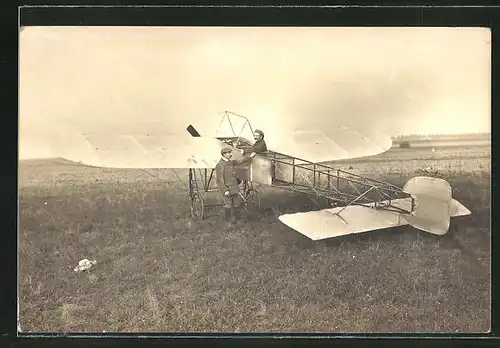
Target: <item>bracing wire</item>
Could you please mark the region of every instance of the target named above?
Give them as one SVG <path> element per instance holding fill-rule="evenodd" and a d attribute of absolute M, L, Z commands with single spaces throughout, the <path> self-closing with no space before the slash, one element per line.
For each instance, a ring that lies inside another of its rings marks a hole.
<path fill-rule="evenodd" d="M 162 182 L 164 183 L 168 183 L 168 182 L 159 176 L 150 172 L 146 170 L 141 168 L 140 170 L 149 175 L 156 178 Z M 182 183 L 184 187 L 183 189 L 187 191 L 188 190 L 189 190 L 188 186 L 187 186 L 174 169 L 171 169 L 175 176 L 177 177 L 178 181 Z"/>

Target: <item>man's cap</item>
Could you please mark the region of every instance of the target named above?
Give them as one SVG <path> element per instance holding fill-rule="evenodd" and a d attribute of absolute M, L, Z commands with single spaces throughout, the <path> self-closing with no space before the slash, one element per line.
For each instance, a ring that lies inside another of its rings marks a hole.
<path fill-rule="evenodd" d="M 254 131 L 254 135 L 256 133 L 262 136 L 264 136 L 264 134 L 261 130 L 257 129 Z"/>
<path fill-rule="evenodd" d="M 232 150 L 230 147 L 225 147 L 221 149 L 221 154 L 224 155 L 225 153 L 229 153 L 233 151 Z"/>

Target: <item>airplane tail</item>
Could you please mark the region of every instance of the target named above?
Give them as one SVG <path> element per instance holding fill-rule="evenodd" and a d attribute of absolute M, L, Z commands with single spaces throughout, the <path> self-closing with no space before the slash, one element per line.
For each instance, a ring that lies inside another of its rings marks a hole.
<path fill-rule="evenodd" d="M 412 214 L 403 216 L 409 225 L 421 230 L 438 235 L 444 235 L 448 231 L 451 217 L 456 215 L 456 204 L 452 197 L 452 189 L 450 185 L 446 180 L 430 177 L 419 176 L 409 179 L 403 187 L 403 191 L 410 194 L 414 199 L 415 206 Z M 467 210 L 466 208 L 460 205 L 463 209 Z M 462 216 L 468 214 L 458 214 Z"/>
<path fill-rule="evenodd" d="M 373 209 L 373 204 L 363 205 L 353 205 L 320 210 L 279 215 L 279 220 L 286 225 L 313 240 L 317 240 L 400 226 L 409 224 L 415 228 L 437 235 L 445 235 L 449 228 L 451 218 L 472 214 L 466 207 L 452 197 L 452 189 L 448 182 L 442 179 L 427 177 L 414 177 L 405 184 L 403 190 L 411 195 L 414 200 L 414 212 L 410 215 L 382 209 Z M 407 197 L 390 201 L 393 205 L 410 210 L 411 202 Z"/>

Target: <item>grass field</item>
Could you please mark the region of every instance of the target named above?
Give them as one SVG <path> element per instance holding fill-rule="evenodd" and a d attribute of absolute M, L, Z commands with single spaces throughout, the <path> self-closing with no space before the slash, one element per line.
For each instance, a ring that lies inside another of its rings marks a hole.
<path fill-rule="evenodd" d="M 421 169 L 447 179 L 453 187 L 453 195 L 472 211 L 472 215 L 452 220 L 450 232 L 441 237 L 405 227 L 313 242 L 280 223 L 273 211 L 296 211 L 315 207 L 313 203 L 305 197 L 268 189 L 261 193 L 264 211 L 258 219 L 228 227 L 213 216 L 196 223 L 190 221 L 189 201 L 180 181 L 168 171 L 152 170 L 153 177 L 140 170 L 116 170 L 85 167 L 56 159 L 21 161 L 19 170 L 20 242 L 20 311 L 21 325 L 24 332 L 70 331 L 119 332 L 157 331 L 210 332 L 482 332 L 490 330 L 490 149 L 485 147 L 443 148 L 394 149 L 373 158 L 337 163 L 339 167 L 401 185 Z M 98 263 L 87 272 L 76 273 L 72 270 L 82 258 L 95 259 Z"/>

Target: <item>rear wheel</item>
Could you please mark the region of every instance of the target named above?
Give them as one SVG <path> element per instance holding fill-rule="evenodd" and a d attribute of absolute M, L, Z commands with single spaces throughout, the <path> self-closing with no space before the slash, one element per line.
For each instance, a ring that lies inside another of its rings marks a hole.
<path fill-rule="evenodd" d="M 201 220 L 203 219 L 204 211 L 204 205 L 203 200 L 200 194 L 196 193 L 192 195 L 191 200 L 191 215 L 194 220 Z"/>

